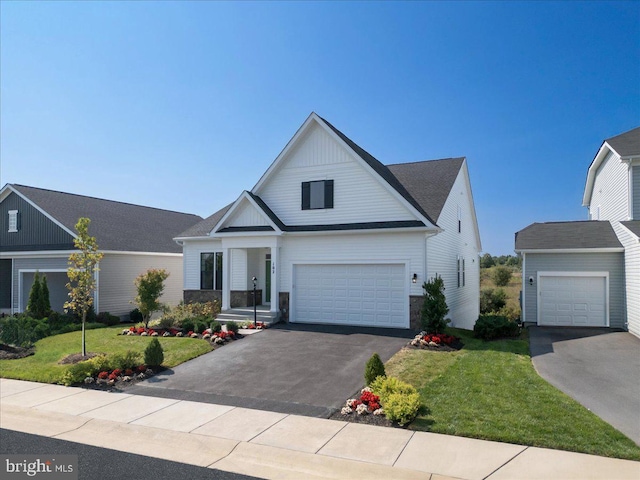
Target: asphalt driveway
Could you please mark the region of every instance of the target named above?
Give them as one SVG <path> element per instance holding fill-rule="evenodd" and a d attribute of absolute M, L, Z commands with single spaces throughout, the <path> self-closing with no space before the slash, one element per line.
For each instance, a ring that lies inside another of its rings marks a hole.
<path fill-rule="evenodd" d="M 246 336 L 214 351 L 180 365 L 128 389 L 127 393 L 148 395 L 236 406 L 318 417 L 328 417 L 363 386 L 365 363 L 375 351 L 385 362 L 412 338 L 415 332 L 404 330 L 290 324 L 278 324 L 270 329 Z"/>
<path fill-rule="evenodd" d="M 530 347 L 533 364 L 540 375 L 550 383 L 573 398 L 640 445 L 640 339 L 626 332 L 614 332 L 608 329 L 600 329 L 594 328 L 530 327 Z"/>

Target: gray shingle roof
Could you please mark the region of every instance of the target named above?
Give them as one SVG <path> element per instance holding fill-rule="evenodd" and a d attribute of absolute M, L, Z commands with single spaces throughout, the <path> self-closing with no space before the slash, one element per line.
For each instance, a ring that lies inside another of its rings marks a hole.
<path fill-rule="evenodd" d="M 438 219 L 448 196 L 461 168 L 464 157 L 388 165 L 390 171 L 428 214 L 430 218 Z"/>
<path fill-rule="evenodd" d="M 622 247 L 609 221 L 570 221 L 564 222 L 534 223 L 515 234 L 515 250 L 559 249 L 618 248 Z"/>
<path fill-rule="evenodd" d="M 627 221 L 621 222 L 622 224 L 623 225 L 638 237 L 640 238 L 640 220 L 635 220 L 637 221 Z"/>
<path fill-rule="evenodd" d="M 11 187 L 23 195 L 75 234 L 75 225 L 80 217 L 87 217 L 91 219 L 90 234 L 96 237 L 100 250 L 180 253 L 183 249 L 172 240 L 177 234 L 201 220 L 199 216 L 137 205 L 21 185 L 11 184 Z"/>
<path fill-rule="evenodd" d="M 608 139 L 606 141 L 620 156 L 624 157 L 640 155 L 640 126 L 631 130 Z"/>
<path fill-rule="evenodd" d="M 231 207 L 233 204 L 232 202 L 203 220 L 192 226 L 178 235 L 176 237 L 191 237 L 208 236 L 215 226 Z"/>

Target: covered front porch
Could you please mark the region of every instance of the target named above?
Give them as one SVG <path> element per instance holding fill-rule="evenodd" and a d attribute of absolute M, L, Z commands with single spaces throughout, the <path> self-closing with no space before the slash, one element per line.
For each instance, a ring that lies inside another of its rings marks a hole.
<path fill-rule="evenodd" d="M 222 239 L 222 312 L 226 313 L 232 309 L 252 308 L 254 304 L 254 285 L 255 287 L 255 304 L 261 307 L 260 311 L 269 311 L 275 318 L 279 311 L 279 276 L 278 271 L 279 251 L 278 238 L 270 237 L 228 237 Z"/>

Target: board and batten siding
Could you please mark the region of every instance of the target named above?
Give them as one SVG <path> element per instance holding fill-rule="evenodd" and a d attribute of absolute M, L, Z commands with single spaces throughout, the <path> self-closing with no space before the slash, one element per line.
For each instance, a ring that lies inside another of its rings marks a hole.
<path fill-rule="evenodd" d="M 177 305 L 183 298 L 182 286 L 183 282 L 182 256 L 176 255 L 164 255 L 160 254 L 152 255 L 122 254 L 107 253 L 99 263 L 98 308 L 100 312 L 107 311 L 114 315 L 126 315 L 136 306 L 131 303 L 137 294 L 134 282 L 135 278 L 149 269 L 164 269 L 171 274 L 165 281 L 165 290 L 159 301 L 173 305 Z"/>
<path fill-rule="evenodd" d="M 449 310 L 447 317 L 452 320 L 450 326 L 467 329 L 472 329 L 479 315 L 479 290 L 480 290 L 478 241 L 475 231 L 472 212 L 472 204 L 467 186 L 467 175 L 466 168 L 462 167 L 458 176 L 444 205 L 437 223 L 444 231 L 427 239 L 427 267 L 428 279 L 440 275 L 444 282 L 446 299 Z M 459 255 L 465 259 L 465 285 L 458 287 L 457 274 L 457 260 Z M 461 233 L 458 232 L 458 207 L 460 207 L 461 219 Z"/>
<path fill-rule="evenodd" d="M 32 272 L 37 271 L 44 273 L 51 271 L 65 272 L 68 268 L 68 255 L 48 258 L 15 258 L 13 261 L 13 283 L 12 302 L 14 312 L 22 311 L 23 307 L 20 299 L 24 298 L 23 291 L 26 287 L 23 282 L 21 271 L 27 271 Z"/>
<path fill-rule="evenodd" d="M 628 219 L 629 211 L 628 204 L 629 200 L 628 193 L 628 178 L 629 172 L 627 163 L 621 162 L 620 157 L 611 151 L 596 171 L 592 194 L 589 209 L 591 220 L 611 220 L 623 221 Z M 597 218 L 598 214 L 599 209 L 599 218 Z"/>
<path fill-rule="evenodd" d="M 537 322 L 538 317 L 537 306 L 537 294 L 538 290 L 537 277 L 537 272 L 609 272 L 609 326 L 615 328 L 625 328 L 626 319 L 625 310 L 625 273 L 624 256 L 622 252 L 561 253 L 535 253 L 527 252 L 525 256 L 523 278 L 527 279 L 531 276 L 535 279 L 532 286 L 526 280 L 524 299 L 527 322 Z"/>
<path fill-rule="evenodd" d="M 192 240 L 184 241 L 183 250 L 184 276 L 184 290 L 200 290 L 200 273 L 201 253 L 222 252 L 222 241 L 215 239 L 208 240 Z"/>
<path fill-rule="evenodd" d="M 640 165 L 636 165 L 632 167 L 632 202 L 633 207 L 632 214 L 632 220 L 640 220 Z"/>
<path fill-rule="evenodd" d="M 65 250 L 74 249 L 73 236 L 52 221 L 17 194 L 12 191 L 0 204 L 0 251 L 31 251 L 54 250 Z M 8 232 L 8 214 L 9 210 L 17 210 L 19 217 L 19 230 L 15 232 Z"/>
<path fill-rule="evenodd" d="M 371 173 L 341 145 L 320 126 L 315 125 L 281 161 L 280 167 L 256 192 L 286 225 L 334 224 L 383 221 L 415 220 L 416 216 L 399 200 Z M 334 180 L 334 208 L 329 209 L 301 210 L 301 186 L 303 181 Z M 376 205 L 371 204 L 373 198 Z"/>
<path fill-rule="evenodd" d="M 400 233 L 338 234 L 305 236 L 301 237 L 292 236 L 284 237 L 280 250 L 280 292 L 291 292 L 291 277 L 294 264 L 347 264 L 406 263 L 407 267 L 406 281 L 410 284 L 409 295 L 422 295 L 421 287 L 424 276 L 425 243 L 425 234 L 416 232 Z M 418 281 L 415 285 L 410 280 L 414 272 L 418 275 Z"/>
<path fill-rule="evenodd" d="M 624 255 L 626 286 L 626 311 L 627 315 L 628 331 L 639 337 L 640 337 L 640 243 L 637 237 L 619 222 L 612 222 L 612 225 L 620 241 L 625 249 Z"/>

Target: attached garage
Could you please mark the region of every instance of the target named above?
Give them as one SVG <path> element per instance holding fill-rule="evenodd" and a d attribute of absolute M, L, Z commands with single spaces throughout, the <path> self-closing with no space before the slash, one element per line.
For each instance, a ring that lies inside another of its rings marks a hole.
<path fill-rule="evenodd" d="M 399 328 L 409 328 L 408 298 L 406 266 L 402 264 L 295 264 L 293 268 L 293 293 L 290 322 Z"/>
<path fill-rule="evenodd" d="M 538 324 L 546 326 L 570 326 L 603 327 L 608 326 L 608 308 L 607 304 L 608 280 L 608 272 L 538 272 L 539 303 L 538 308 Z"/>
<path fill-rule="evenodd" d="M 41 276 L 46 276 L 47 284 L 49 291 L 50 303 L 52 310 L 62 313 L 64 310 L 63 305 L 68 299 L 68 290 L 66 286 L 69 280 L 66 271 L 40 271 Z M 20 271 L 20 286 L 21 292 L 20 311 L 25 311 L 27 307 L 29 296 L 34 279 L 35 272 L 26 272 Z"/>

